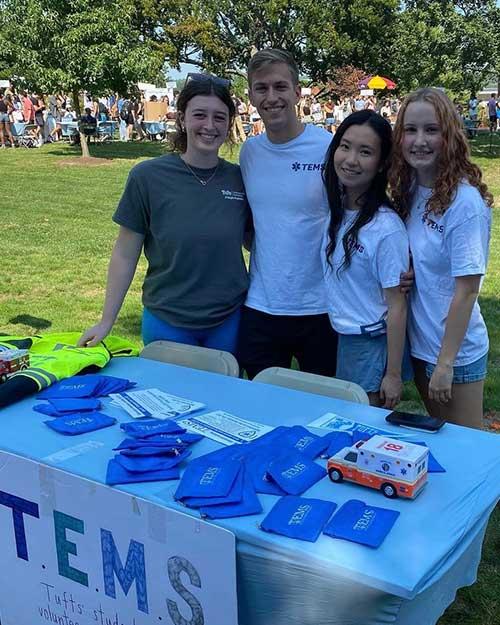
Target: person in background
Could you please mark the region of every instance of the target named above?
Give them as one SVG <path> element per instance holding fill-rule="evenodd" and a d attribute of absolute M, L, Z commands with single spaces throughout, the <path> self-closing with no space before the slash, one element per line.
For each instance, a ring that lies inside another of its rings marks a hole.
<path fill-rule="evenodd" d="M 359 96 L 355 99 L 354 106 L 354 110 L 357 111 L 364 110 L 366 107 L 366 101 L 364 96 L 360 95 L 357 95 Z"/>
<path fill-rule="evenodd" d="M 246 137 L 240 112 L 244 107 L 246 111 L 246 108 L 238 97 L 233 96 L 233 102 L 235 106 L 236 113 L 232 131 L 233 133 L 233 143 L 243 143 L 246 139 Z"/>
<path fill-rule="evenodd" d="M 337 363 L 337 377 L 360 385 L 368 395 L 371 405 L 394 409 L 400 399 L 402 391 L 402 365 L 406 334 L 407 307 L 405 294 L 400 290 L 400 275 L 409 269 L 409 253 L 408 238 L 404 224 L 394 210 L 387 194 L 387 175 L 392 147 L 392 131 L 389 121 L 369 109 L 353 113 L 339 126 L 328 151 L 323 176 L 329 201 L 330 221 L 325 240 L 323 260 L 330 321 L 338 336 Z M 411 373 L 404 378 L 411 379 Z"/>
<path fill-rule="evenodd" d="M 483 388 L 487 370 L 488 334 L 477 299 L 487 264 L 490 238 L 492 197 L 483 181 L 480 169 L 471 162 L 469 145 L 456 109 L 440 89 L 426 88 L 411 93 L 404 101 L 394 129 L 394 147 L 390 180 L 395 207 L 407 226 L 416 283 L 411 294 L 408 332 L 417 388 L 429 413 L 460 425 L 481 428 L 483 416 Z"/>
<path fill-rule="evenodd" d="M 27 124 L 33 124 L 35 116 L 35 111 L 33 103 L 31 99 L 28 95 L 26 91 L 22 91 L 21 96 L 23 116 L 24 122 Z"/>
<path fill-rule="evenodd" d="M 9 95 L 5 95 L 5 90 L 0 88 L 0 148 L 5 149 L 5 136 L 8 139 L 11 147 L 15 145 L 13 136 L 11 130 L 11 121 L 10 116 L 14 108 L 11 96 Z"/>
<path fill-rule="evenodd" d="M 496 94 L 492 93 L 488 101 L 488 106 L 489 126 L 490 132 L 495 132 L 497 125 L 497 109 Z"/>
<path fill-rule="evenodd" d="M 36 125 L 36 129 L 35 133 L 37 138 L 37 143 L 38 147 L 42 147 L 44 140 L 44 134 L 45 118 L 46 106 L 42 94 L 34 94 L 30 97 L 33 104 L 34 112 L 34 120 Z"/>
<path fill-rule="evenodd" d="M 323 103 L 323 112 L 325 120 L 325 126 L 326 130 L 332 133 L 334 128 L 335 122 L 335 106 L 332 100 L 329 99 Z"/>
<path fill-rule="evenodd" d="M 177 100 L 176 133 L 173 140 L 174 152 L 138 164 L 131 170 L 125 190 L 113 218 L 120 228 L 109 266 L 104 308 L 100 322 L 83 333 L 79 345 L 93 346 L 107 336 L 114 324 L 134 275 L 142 249 L 149 262 L 143 286 L 143 305 L 142 333 L 144 344 L 161 339 L 235 352 L 241 308 L 246 295 L 248 280 L 242 249 L 245 232 L 250 224 L 250 214 L 239 167 L 220 158 L 219 150 L 230 134 L 235 111 L 226 80 L 208 75 L 196 74 L 186 84 Z"/>
<path fill-rule="evenodd" d="M 469 117 L 473 122 L 477 121 L 478 113 L 478 105 L 479 103 L 475 93 L 471 93 L 470 98 L 468 104 L 468 109 Z"/>

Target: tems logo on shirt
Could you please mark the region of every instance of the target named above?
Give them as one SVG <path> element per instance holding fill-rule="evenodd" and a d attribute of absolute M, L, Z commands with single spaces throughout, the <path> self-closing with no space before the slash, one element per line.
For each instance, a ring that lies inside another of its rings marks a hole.
<path fill-rule="evenodd" d="M 439 224 L 428 216 L 429 215 L 424 214 L 421 219 L 422 219 L 422 223 L 428 227 L 433 230 L 435 230 L 440 233 L 444 233 L 444 226 L 441 224 Z"/>
<path fill-rule="evenodd" d="M 246 200 L 246 194 L 243 192 L 238 191 L 226 190 L 222 189 L 221 192 L 225 200 L 229 200 L 244 201 Z"/>
<path fill-rule="evenodd" d="M 323 171 L 324 167 L 324 163 L 301 163 L 296 161 L 292 163 L 291 167 L 294 172 L 305 171 Z"/>

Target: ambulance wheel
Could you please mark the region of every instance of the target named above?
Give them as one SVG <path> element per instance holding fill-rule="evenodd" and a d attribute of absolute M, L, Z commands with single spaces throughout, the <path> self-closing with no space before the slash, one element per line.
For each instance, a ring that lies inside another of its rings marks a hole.
<path fill-rule="evenodd" d="M 391 498 L 395 498 L 397 497 L 397 493 L 396 489 L 392 484 L 388 483 L 384 483 L 381 487 L 382 492 L 386 497 Z"/>
<path fill-rule="evenodd" d="M 328 475 L 329 473 L 329 477 L 332 482 L 342 482 L 343 478 L 343 475 L 341 471 L 335 468 L 329 470 Z"/>

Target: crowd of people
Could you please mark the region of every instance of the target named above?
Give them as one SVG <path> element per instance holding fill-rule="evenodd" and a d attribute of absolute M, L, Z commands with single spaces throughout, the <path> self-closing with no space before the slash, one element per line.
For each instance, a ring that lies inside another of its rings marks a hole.
<path fill-rule="evenodd" d="M 462 123 L 452 102 L 439 89 L 423 88 L 408 95 L 402 103 L 393 129 L 387 115 L 361 104 L 342 119 L 333 135 L 314 123 L 304 123 L 298 113 L 301 93 L 295 60 L 285 50 L 267 49 L 254 54 L 248 67 L 249 99 L 265 129 L 242 144 L 239 167 L 219 158 L 219 150 L 231 132 L 239 110 L 224 79 L 202 74 L 187 83 L 178 97 L 174 151 L 134 166 L 113 219 L 120 227 L 111 258 L 102 317 L 97 324 L 83 333 L 79 345 L 94 346 L 111 332 L 135 272 L 142 250 L 149 261 L 143 287 L 143 343 L 162 339 L 226 350 L 235 354 L 249 378 L 270 366 L 290 367 L 294 356 L 302 370 L 358 383 L 367 393 L 371 404 L 394 409 L 401 397 L 403 380 L 412 377 L 430 414 L 466 426 L 481 428 L 483 390 L 487 367 L 488 337 L 477 299 L 487 264 L 493 200 L 476 165 L 472 163 Z M 247 274 L 241 245 L 251 250 L 250 270 Z"/>
<path fill-rule="evenodd" d="M 378 99 L 374 96 L 365 96 L 360 94 L 354 97 L 337 99 L 325 98 L 320 99 L 314 96 L 301 96 L 296 108 L 297 115 L 302 122 L 323 126 L 329 131 L 333 133 L 343 120 L 353 112 L 363 110 L 374 110 L 394 124 L 401 104 L 400 99 L 395 97 Z M 264 125 L 257 109 L 250 101 L 246 103 L 238 98 L 236 100 L 237 111 L 243 122 L 250 125 L 247 132 L 250 137 L 260 134 L 264 131 Z"/>
<path fill-rule="evenodd" d="M 19 121 L 28 125 L 33 147 L 62 139 L 63 124 L 67 122 L 83 122 L 88 134 L 94 134 L 99 122 L 112 121 L 117 124 L 120 141 L 143 140 L 147 137 L 167 140 L 168 131 L 173 130 L 177 112 L 178 91 L 174 90 L 172 97 L 151 95 L 148 101 L 165 103 L 164 114 L 154 119 L 146 119 L 146 95 L 128 96 L 113 95 L 97 97 L 84 93 L 80 105 L 81 115 L 77 116 L 71 97 L 63 93 L 48 95 L 10 89 L 0 89 L 0 147 L 15 146 L 16 142 L 12 125 Z M 334 100 L 330 97 L 301 96 L 296 106 L 296 114 L 302 122 L 321 126 L 333 134 L 343 120 L 354 112 L 362 110 L 376 111 L 394 126 L 401 106 L 401 98 L 395 97 L 358 95 Z M 480 102 L 474 93 L 467 102 L 454 101 L 454 106 L 470 136 L 474 136 L 478 128 L 488 128 L 492 133 L 500 127 L 500 101 L 493 92 L 488 100 Z M 265 126 L 258 110 L 250 100 L 232 95 L 235 108 L 235 117 L 231 132 L 233 142 L 242 143 L 250 136 L 256 136 L 264 132 Z M 149 133 L 146 122 L 160 122 L 157 132 Z M 79 140 L 76 134 L 73 139 Z"/>
<path fill-rule="evenodd" d="M 0 147 L 14 147 L 16 143 L 13 130 L 16 123 L 26 124 L 33 139 L 33 146 L 39 147 L 45 143 L 61 140 L 63 123 L 82 122 L 89 134 L 92 126 L 96 128 L 99 122 L 115 121 L 119 128 L 120 141 L 128 141 L 134 137 L 140 140 L 145 139 L 144 114 L 145 97 L 138 97 L 113 95 L 94 98 L 84 92 L 79 108 L 83 112 L 77 116 L 76 107 L 68 94 L 60 93 L 47 95 L 9 89 L 0 89 Z M 178 93 L 174 92 L 174 100 L 170 103 L 167 96 L 162 96 L 166 104 L 166 115 L 158 121 L 166 121 L 175 119 L 175 98 Z M 157 98 L 152 96 L 153 102 Z"/>

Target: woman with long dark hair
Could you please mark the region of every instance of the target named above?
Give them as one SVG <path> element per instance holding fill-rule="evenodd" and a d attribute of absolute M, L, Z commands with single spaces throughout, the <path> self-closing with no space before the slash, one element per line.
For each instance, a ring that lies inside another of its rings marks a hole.
<path fill-rule="evenodd" d="M 400 277 L 409 267 L 408 239 L 403 222 L 394 211 L 387 195 L 387 174 L 392 148 L 392 132 L 390 123 L 372 110 L 354 112 L 341 123 L 330 145 L 324 171 L 324 177 L 331 215 L 325 246 L 326 250 L 324 266 L 330 313 L 330 322 L 339 335 L 337 358 L 337 377 L 357 383 L 367 392 L 371 404 L 392 408 L 398 403 L 402 390 L 402 364 L 405 341 L 406 319 L 406 299 L 400 288 Z"/>
<path fill-rule="evenodd" d="M 483 388 L 487 370 L 488 334 L 477 300 L 488 257 L 493 199 L 482 179 L 481 170 L 470 160 L 470 151 L 461 120 L 448 97 L 439 89 L 423 88 L 408 95 L 401 108 L 394 132 L 394 155 L 390 175 L 391 188 L 397 211 L 406 222 L 415 275 L 415 287 L 410 297 L 409 338 L 417 388 L 430 414 L 461 425 L 481 428 L 483 416 Z"/>
<path fill-rule="evenodd" d="M 250 215 L 239 167 L 219 158 L 219 150 L 229 135 L 236 111 L 228 89 L 229 82 L 209 75 L 196 74 L 190 76 L 177 101 L 177 132 L 173 140 L 174 152 L 139 164 L 132 169 L 123 195 L 113 218 L 120 228 L 109 267 L 104 309 L 101 321 L 83 334 L 79 344 L 93 346 L 105 337 L 111 330 L 133 277 L 142 248 L 148 261 L 148 267 L 143 287 L 143 305 L 142 333 L 144 344 L 161 339 L 215 348 L 235 352 L 241 306 L 245 300 L 248 283 L 247 273 L 242 253 L 243 238 Z"/>

